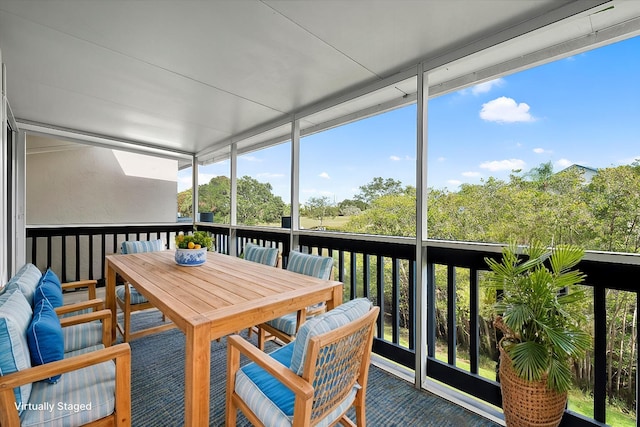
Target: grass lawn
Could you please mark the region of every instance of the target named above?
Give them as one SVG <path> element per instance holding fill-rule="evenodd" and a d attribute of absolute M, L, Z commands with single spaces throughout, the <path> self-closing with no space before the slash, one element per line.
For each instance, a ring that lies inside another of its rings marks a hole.
<path fill-rule="evenodd" d="M 324 218 L 322 222 L 322 226 L 333 230 L 342 228 L 349 220 L 351 216 L 338 216 L 332 217 Z M 321 226 L 320 225 L 320 221 L 316 219 L 304 217 L 300 217 L 301 227 L 304 229 L 309 229 Z"/>

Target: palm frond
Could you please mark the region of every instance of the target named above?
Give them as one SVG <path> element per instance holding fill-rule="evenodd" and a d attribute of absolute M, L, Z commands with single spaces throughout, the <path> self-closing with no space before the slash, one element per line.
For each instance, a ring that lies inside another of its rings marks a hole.
<path fill-rule="evenodd" d="M 531 341 L 526 341 L 514 344 L 508 348 L 509 357 L 511 357 L 514 369 L 519 377 L 531 381 L 540 381 L 547 369 L 549 361 L 549 355 L 544 345 Z"/>

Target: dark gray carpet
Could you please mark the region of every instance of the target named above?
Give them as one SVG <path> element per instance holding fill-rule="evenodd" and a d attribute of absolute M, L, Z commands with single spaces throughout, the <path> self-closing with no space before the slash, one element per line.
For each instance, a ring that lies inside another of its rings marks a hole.
<path fill-rule="evenodd" d="M 131 392 L 132 422 L 133 427 L 162 426 L 182 426 L 184 418 L 184 335 L 176 329 L 134 340 L 130 343 L 132 351 L 132 388 Z M 370 370 L 367 397 L 367 417 L 369 427 L 449 426 L 454 427 L 466 426 L 497 427 L 498 425 L 430 393 L 417 390 L 409 383 L 372 365 Z M 226 368 L 226 339 L 211 344 L 211 395 L 210 426 L 224 426 L 224 403 Z M 157 311 L 134 313 L 132 324 L 134 328 L 160 322 L 160 315 Z M 249 426 L 248 421 L 239 413 L 238 426 Z M 274 349 L 276 344 L 268 342 L 267 351 Z"/>

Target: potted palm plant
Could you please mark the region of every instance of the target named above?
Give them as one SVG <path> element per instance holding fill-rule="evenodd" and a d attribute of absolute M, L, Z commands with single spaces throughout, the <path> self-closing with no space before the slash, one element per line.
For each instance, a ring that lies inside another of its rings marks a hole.
<path fill-rule="evenodd" d="M 499 376 L 501 385 L 506 426 L 558 426 L 566 408 L 567 392 L 572 386 L 571 361 L 581 356 L 590 345 L 590 335 L 579 327 L 573 304 L 585 297 L 584 290 L 576 286 L 584 281 L 585 275 L 575 268 L 584 255 L 584 251 L 577 247 L 565 245 L 549 249 L 537 242 L 524 250 L 525 257 L 521 257 L 515 244 L 504 247 L 500 261 L 489 258 L 484 259 L 491 270 L 486 285 L 501 292 L 493 309 L 497 317 L 493 324 L 505 334 L 499 342 L 500 360 Z"/>

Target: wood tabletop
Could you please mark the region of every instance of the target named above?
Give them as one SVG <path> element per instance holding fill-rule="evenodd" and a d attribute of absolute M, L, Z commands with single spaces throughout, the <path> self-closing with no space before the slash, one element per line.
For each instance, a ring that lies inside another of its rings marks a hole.
<path fill-rule="evenodd" d="M 155 252 L 107 256 L 108 264 L 167 316 L 182 330 L 207 323 L 210 327 L 210 339 L 215 339 L 230 333 L 297 310 L 321 301 L 327 301 L 331 308 L 342 301 L 342 283 L 335 281 L 327 281 L 213 252 L 208 252 L 207 262 L 201 266 L 187 267 L 177 265 L 174 260 L 174 250 Z"/>

